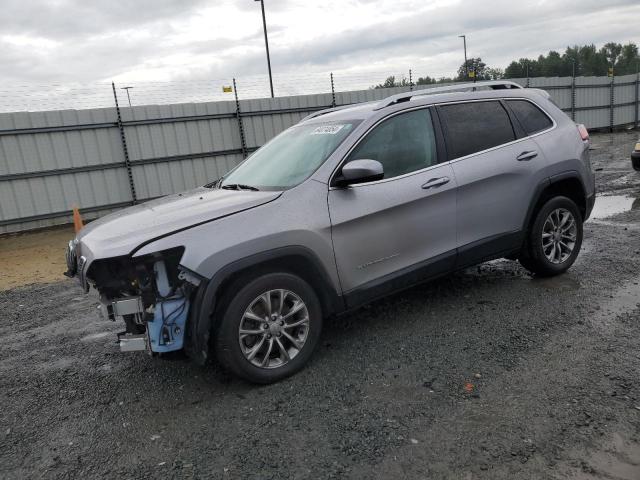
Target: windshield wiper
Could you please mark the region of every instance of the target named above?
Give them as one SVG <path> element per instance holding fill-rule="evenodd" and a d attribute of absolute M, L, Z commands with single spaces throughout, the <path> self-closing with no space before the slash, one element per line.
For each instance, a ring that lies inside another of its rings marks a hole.
<path fill-rule="evenodd" d="M 259 191 L 259 189 L 253 186 L 241 184 L 226 184 L 219 187 L 223 189 L 234 190 L 244 190 Z"/>

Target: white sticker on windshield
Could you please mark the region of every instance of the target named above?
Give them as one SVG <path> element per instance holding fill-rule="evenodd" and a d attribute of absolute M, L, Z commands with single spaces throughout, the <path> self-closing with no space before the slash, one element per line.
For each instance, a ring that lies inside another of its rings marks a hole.
<path fill-rule="evenodd" d="M 335 135 L 346 125 L 342 124 L 340 125 L 328 125 L 320 126 L 315 129 L 311 132 L 311 135 L 319 135 L 326 134 Z"/>

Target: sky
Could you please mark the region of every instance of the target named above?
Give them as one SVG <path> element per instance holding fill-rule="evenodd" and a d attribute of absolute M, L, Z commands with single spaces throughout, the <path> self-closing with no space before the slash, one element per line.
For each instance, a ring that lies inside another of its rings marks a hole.
<path fill-rule="evenodd" d="M 480 57 L 491 67 L 505 67 L 512 59 L 537 56 L 552 49 L 563 51 L 568 45 L 594 43 L 599 46 L 608 41 L 640 43 L 640 2 L 636 0 L 541 0 L 537 1 L 471 0 L 265 0 L 265 4 L 276 95 L 289 92 L 306 82 L 309 88 L 326 82 L 328 71 L 335 74 L 337 87 L 382 82 L 387 75 L 405 75 L 411 68 L 415 76 L 453 76 L 463 60 L 461 33 L 467 36 L 468 57 Z M 266 62 L 260 2 L 249 0 L 0 0 L 0 104 L 3 90 L 27 91 L 52 86 L 60 89 L 73 84 L 81 96 L 82 86 L 114 81 L 119 85 L 133 85 L 132 95 L 137 96 L 156 82 L 168 82 L 194 90 L 227 84 L 235 77 L 246 92 L 262 92 L 266 81 Z"/>

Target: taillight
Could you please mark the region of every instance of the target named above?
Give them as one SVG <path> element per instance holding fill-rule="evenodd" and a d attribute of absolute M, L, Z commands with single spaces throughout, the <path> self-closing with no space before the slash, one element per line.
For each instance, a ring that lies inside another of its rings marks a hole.
<path fill-rule="evenodd" d="M 582 124 L 577 124 L 578 131 L 582 140 L 584 141 L 588 141 L 589 139 L 589 134 L 587 128 Z"/>

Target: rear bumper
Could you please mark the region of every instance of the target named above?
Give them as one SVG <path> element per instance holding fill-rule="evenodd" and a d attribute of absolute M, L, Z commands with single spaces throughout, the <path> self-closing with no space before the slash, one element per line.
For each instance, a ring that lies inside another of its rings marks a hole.
<path fill-rule="evenodd" d="M 633 151 L 631 154 L 631 159 L 632 165 L 635 170 L 640 171 L 640 151 Z"/>

